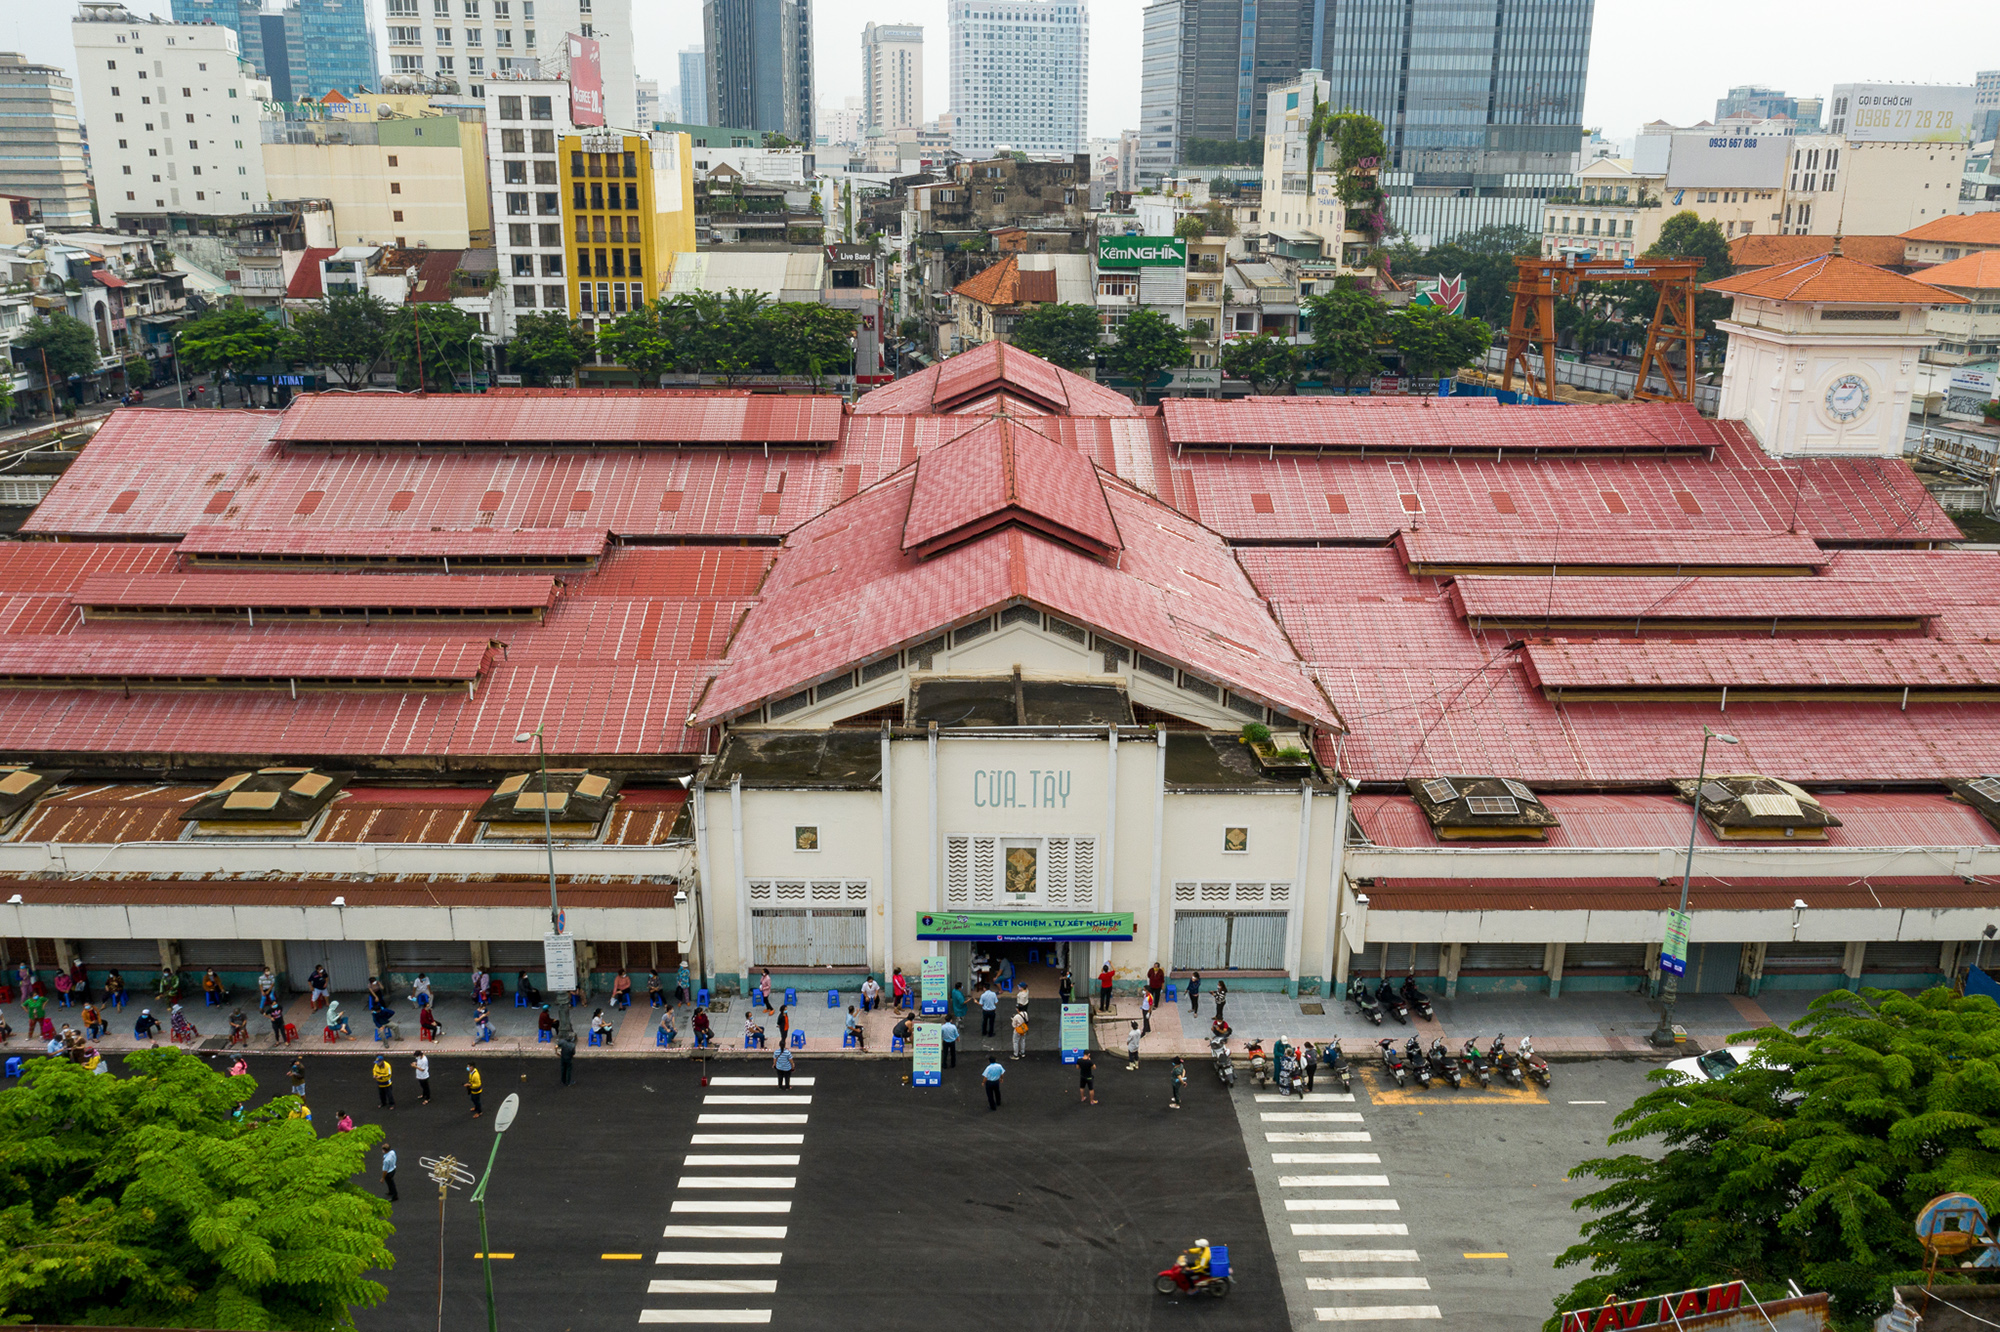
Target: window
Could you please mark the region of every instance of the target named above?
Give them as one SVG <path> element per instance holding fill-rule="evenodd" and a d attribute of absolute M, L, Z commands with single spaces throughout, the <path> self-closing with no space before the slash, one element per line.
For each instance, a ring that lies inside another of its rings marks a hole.
<path fill-rule="evenodd" d="M 389 26 L 388 31 L 388 43 L 393 46 L 400 45 L 421 46 L 420 28 L 409 26 Z"/>
<path fill-rule="evenodd" d="M 502 96 L 498 98 L 499 118 L 503 120 L 522 120 L 522 98 L 518 96 Z"/>
<path fill-rule="evenodd" d="M 531 131 L 532 151 L 538 154 L 554 155 L 557 151 L 555 141 L 554 130 L 538 129 Z"/>
<path fill-rule="evenodd" d="M 392 210 L 393 221 L 398 222 L 404 221 L 404 214 L 402 210 Z"/>
<path fill-rule="evenodd" d="M 539 244 L 544 247 L 559 248 L 563 243 L 560 224 L 540 224 L 539 229 Z"/>
<path fill-rule="evenodd" d="M 551 160 L 537 160 L 534 164 L 534 174 L 535 182 L 539 185 L 554 185 L 558 183 L 557 164 Z"/>
<path fill-rule="evenodd" d="M 466 33 L 466 39 L 465 44 L 469 47 L 482 46 L 482 30 L 478 28 L 467 28 Z"/>
<path fill-rule="evenodd" d="M 532 121 L 553 121 L 553 101 L 552 97 L 528 97 L 528 118 Z"/>
<path fill-rule="evenodd" d="M 391 182 L 389 188 L 391 195 L 399 195 L 401 192 L 401 186 L 400 182 Z"/>
<path fill-rule="evenodd" d="M 387 165 L 392 168 L 398 167 L 398 155 L 391 154 L 387 156 Z"/>
<path fill-rule="evenodd" d="M 423 72 L 422 67 L 423 56 L 419 55 L 391 54 L 392 73 L 420 78 Z"/>
<path fill-rule="evenodd" d="M 566 305 L 565 289 L 559 285 L 550 285 L 543 288 L 545 307 L 552 309 L 563 309 Z"/>
<path fill-rule="evenodd" d="M 538 214 L 546 216 L 555 216 L 561 213 L 560 196 L 557 192 L 543 192 L 538 195 Z"/>
<path fill-rule="evenodd" d="M 527 162 L 520 160 L 508 160 L 503 162 L 503 171 L 504 183 L 511 184 L 527 184 Z"/>
<path fill-rule="evenodd" d="M 564 256 L 559 253 L 542 255 L 543 269 L 543 276 L 562 276 L 564 272 Z"/>
<path fill-rule="evenodd" d="M 523 216 L 529 214 L 528 196 L 525 192 L 510 192 L 506 195 L 508 215 Z"/>
<path fill-rule="evenodd" d="M 512 275 L 518 277 L 526 277 L 533 276 L 533 256 L 525 254 L 516 254 L 511 257 Z"/>
<path fill-rule="evenodd" d="M 436 56 L 437 64 L 437 72 L 441 75 L 452 75 L 455 71 L 455 62 L 454 57 L 447 55 Z"/>

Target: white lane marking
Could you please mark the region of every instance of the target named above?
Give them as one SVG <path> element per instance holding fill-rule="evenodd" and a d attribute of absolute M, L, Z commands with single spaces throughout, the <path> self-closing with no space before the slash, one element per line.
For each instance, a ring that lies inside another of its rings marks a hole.
<path fill-rule="evenodd" d="M 1286 1211 L 1399 1211 L 1399 1204 L 1393 1200 L 1318 1199 L 1285 1200 Z"/>
<path fill-rule="evenodd" d="M 1276 1093 L 1257 1093 L 1254 1098 L 1258 1103 L 1286 1103 L 1302 1101 L 1309 1103 L 1332 1103 L 1337 1102 L 1352 1103 L 1356 1099 L 1353 1093 L 1324 1093 L 1310 1092 L 1302 1095 L 1288 1095 Z"/>
<path fill-rule="evenodd" d="M 1265 1136 L 1267 1143 L 1363 1143 L 1372 1141 L 1371 1135 L 1365 1131 L 1310 1131 L 1306 1132 L 1266 1131 Z"/>
<path fill-rule="evenodd" d="M 747 1145 L 802 1145 L 804 1134 L 760 1134 L 752 1133 L 730 1134 L 707 1134 L 697 1133 L 691 1136 L 690 1144 L 696 1146 Z"/>
<path fill-rule="evenodd" d="M 1307 1281 L 1307 1289 L 1314 1291 L 1348 1290 L 1352 1291 L 1429 1290 L 1431 1285 L 1425 1277 L 1310 1277 Z"/>
<path fill-rule="evenodd" d="M 1375 1236 L 1407 1236 L 1409 1227 L 1403 1223 L 1292 1223 L 1291 1232 L 1296 1237 Z"/>
<path fill-rule="evenodd" d="M 1416 1305 L 1335 1308 L 1315 1308 L 1314 1313 L 1319 1322 L 1348 1322 L 1427 1319 L 1441 1319 L 1442 1315 L 1438 1306 Z"/>
<path fill-rule="evenodd" d="M 1363 1117 L 1359 1112 L 1266 1112 L 1259 1112 L 1260 1121 L 1267 1123 L 1335 1122 L 1359 1123 Z"/>
<path fill-rule="evenodd" d="M 771 1311 L 766 1309 L 672 1310 L 649 1310 L 641 1310 L 639 1320 L 640 1324 L 693 1324 L 714 1323 L 737 1324 L 768 1324 L 771 1320 Z"/>
<path fill-rule="evenodd" d="M 1413 1249 L 1321 1249 L 1300 1251 L 1299 1260 L 1303 1263 L 1378 1262 L 1420 1262 L 1418 1251 Z"/>
<path fill-rule="evenodd" d="M 733 1176 L 684 1176 L 679 1179 L 677 1187 L 683 1189 L 790 1189 L 795 1187 L 795 1177 L 777 1177 Z"/>
<path fill-rule="evenodd" d="M 1375 1153 L 1292 1153 L 1281 1152 L 1272 1154 L 1273 1164 L 1380 1164 L 1380 1155 Z"/>
<path fill-rule="evenodd" d="M 703 1097 L 703 1105 L 732 1105 L 739 1106 L 762 1105 L 810 1105 L 813 1099 L 810 1094 L 710 1094 Z"/>
<path fill-rule="evenodd" d="M 713 1113 L 703 1113 L 697 1117 L 697 1125 L 737 1125 L 774 1124 L 803 1125 L 809 1120 L 807 1114 Z"/>
<path fill-rule="evenodd" d="M 1280 1188 L 1361 1187 L 1388 1187 L 1387 1175 L 1299 1175 L 1295 1176 L 1280 1176 L 1279 1183 Z"/>
<path fill-rule="evenodd" d="M 796 1167 L 800 1161 L 800 1155 L 754 1154 L 691 1154 L 684 1157 L 684 1166 L 789 1166 Z"/>
<path fill-rule="evenodd" d="M 778 1079 L 774 1076 L 715 1076 L 709 1079 L 711 1085 L 721 1086 L 777 1087 Z M 812 1076 L 795 1076 L 791 1081 L 794 1086 L 813 1086 L 817 1080 Z"/>
<path fill-rule="evenodd" d="M 677 1200 L 671 1204 L 670 1210 L 675 1213 L 702 1213 L 713 1212 L 736 1213 L 767 1213 L 790 1212 L 791 1202 L 786 1200 Z"/>
<path fill-rule="evenodd" d="M 656 1258 L 656 1264 L 697 1265 L 778 1265 L 782 1254 L 776 1251 L 659 1251 Z"/>
<path fill-rule="evenodd" d="M 663 1238 L 747 1239 L 784 1239 L 787 1233 L 787 1226 L 718 1225 L 669 1225 L 664 1228 Z"/>
<path fill-rule="evenodd" d="M 1572 1100 L 1567 1103 L 1573 1105 L 1603 1105 L 1608 1103 L 1604 1100 Z"/>
<path fill-rule="evenodd" d="M 732 1294 L 775 1293 L 777 1285 L 776 1280 L 740 1279 L 670 1279 L 650 1281 L 648 1287 L 648 1294 Z"/>

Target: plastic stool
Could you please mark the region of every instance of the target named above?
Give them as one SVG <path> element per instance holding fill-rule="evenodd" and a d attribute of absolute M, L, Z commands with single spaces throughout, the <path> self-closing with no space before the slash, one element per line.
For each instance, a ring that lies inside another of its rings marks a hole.
<path fill-rule="evenodd" d="M 339 1038 L 335 1029 L 330 1027 L 323 1028 L 322 1039 L 323 1043 L 337 1043 Z"/>
<path fill-rule="evenodd" d="M 787 1006 L 796 1006 L 797 1002 L 797 993 L 795 987 L 786 987 L 784 1001 Z"/>
<path fill-rule="evenodd" d="M 217 996 L 209 992 L 204 992 L 204 1007 L 217 1006 L 220 1002 Z"/>
<path fill-rule="evenodd" d="M 1011 993 L 1014 988 L 1013 978 L 1009 977 L 1002 977 L 999 982 L 999 988 L 1002 993 Z"/>
<path fill-rule="evenodd" d="M 831 1009 L 837 1009 L 840 1005 L 839 992 L 836 990 L 830 990 L 827 995 L 827 1006 Z"/>
<path fill-rule="evenodd" d="M 902 1037 L 892 1037 L 891 1048 L 892 1052 L 897 1053 L 903 1053 L 905 1046 Z"/>
<path fill-rule="evenodd" d="M 388 1029 L 382 1025 L 374 1027 L 373 1040 L 378 1043 L 386 1043 L 385 1034 Z"/>
<path fill-rule="evenodd" d="M 17 1079 L 21 1076 L 23 1061 L 21 1057 L 16 1056 L 7 1058 L 5 1064 L 5 1077 L 9 1079 Z"/>
<path fill-rule="evenodd" d="M 12 1002 L 13 998 L 11 987 L 0 983 L 0 1003 Z"/>
<path fill-rule="evenodd" d="M 549 1029 L 538 1029 L 537 1037 L 538 1043 L 551 1043 L 552 1033 Z"/>
<path fill-rule="evenodd" d="M 696 1002 L 697 1006 L 704 1007 L 708 1006 L 710 1002 L 710 993 L 708 988 L 699 988 L 696 992 Z"/>
<path fill-rule="evenodd" d="M 580 995 L 576 992 L 572 991 L 569 997 L 570 1001 L 570 1007 L 574 1008 L 580 1005 L 581 999 Z"/>
<path fill-rule="evenodd" d="M 524 1008 L 529 1007 L 526 994 L 519 991 L 514 994 L 514 1006 L 518 1008 Z"/>
<path fill-rule="evenodd" d="M 666 1001 L 663 994 L 653 993 L 649 995 L 649 1008 L 657 1008 L 665 1005 Z"/>
<path fill-rule="evenodd" d="M 125 1005 L 125 993 L 120 991 L 112 997 L 112 1006 L 122 1010 Z"/>
<path fill-rule="evenodd" d="M 856 1048 L 856 1041 L 853 1032 L 846 1032 L 843 1036 L 843 1048 Z"/>
<path fill-rule="evenodd" d="M 589 1033 L 588 1040 L 588 1045 L 593 1047 L 602 1045 L 603 1032 L 594 1030 Z"/>
<path fill-rule="evenodd" d="M 802 1030 L 794 1030 L 791 1035 L 791 1044 L 794 1049 L 803 1050 L 806 1046 L 806 1037 Z"/>
<path fill-rule="evenodd" d="M 286 1044 L 291 1044 L 297 1040 L 297 1029 L 295 1024 L 289 1023 L 284 1024 L 284 1039 Z"/>
<path fill-rule="evenodd" d="M 1165 986 L 1165 1002 L 1169 1003 L 1173 1003 L 1177 1002 L 1177 987 L 1174 983 L 1170 982 Z"/>
<path fill-rule="evenodd" d="M 656 1030 L 656 1047 L 664 1049 L 669 1047 L 669 1042 L 667 1034 L 665 1030 Z"/>
<path fill-rule="evenodd" d="M 1040 959 L 1039 950 L 1031 948 L 1027 953 L 1027 963 L 1032 964 L 1037 963 Z"/>
<path fill-rule="evenodd" d="M 420 1024 L 420 1041 L 430 1041 L 435 1042 L 438 1038 L 438 1033 L 439 1029 L 435 1027 L 429 1028 L 423 1028 Z"/>

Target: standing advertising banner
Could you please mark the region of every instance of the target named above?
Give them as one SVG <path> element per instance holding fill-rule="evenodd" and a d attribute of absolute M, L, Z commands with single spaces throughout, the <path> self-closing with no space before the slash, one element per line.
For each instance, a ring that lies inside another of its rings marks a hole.
<path fill-rule="evenodd" d="M 546 987 L 553 994 L 566 993 L 578 989 L 578 978 L 574 938 L 565 933 L 544 933 L 544 952 Z"/>
<path fill-rule="evenodd" d="M 941 1024 L 921 1023 L 916 1027 L 913 1051 L 912 1086 L 941 1086 Z"/>
<path fill-rule="evenodd" d="M 1087 1003 L 1079 1004 L 1065 1004 L 1061 1005 L 1060 1036 L 1063 1063 L 1072 1065 L 1089 1047 L 1090 1029 L 1090 1007 Z"/>
<path fill-rule="evenodd" d="M 566 33 L 569 56 L 569 80 L 571 87 L 571 120 L 577 126 L 602 126 L 606 125 L 599 42 L 594 39 Z"/>
<path fill-rule="evenodd" d="M 925 1016 L 941 1015 L 947 1012 L 946 991 L 948 958 L 944 956 L 932 956 L 921 959 L 920 988 L 920 1013 Z"/>
<path fill-rule="evenodd" d="M 1684 975 L 1687 955 L 1690 917 L 1688 913 L 1671 909 L 1667 914 L 1668 918 L 1665 937 L 1660 956 L 1661 971 L 1677 977 Z"/>

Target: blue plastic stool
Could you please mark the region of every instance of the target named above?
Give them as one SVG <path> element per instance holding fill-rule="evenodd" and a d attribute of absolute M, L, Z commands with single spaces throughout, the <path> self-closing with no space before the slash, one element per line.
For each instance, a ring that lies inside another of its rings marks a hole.
<path fill-rule="evenodd" d="M 1037 963 L 1040 959 L 1039 950 L 1031 948 L 1027 953 L 1027 963 L 1032 964 Z"/>
<path fill-rule="evenodd" d="M 901 1053 L 905 1050 L 905 1045 L 903 1039 L 899 1037 L 892 1037 L 891 1048 L 892 1052 Z"/>
<path fill-rule="evenodd" d="M 111 1002 L 112 1006 L 122 1010 L 125 1005 L 125 993 L 122 990 L 113 996 Z"/>
<path fill-rule="evenodd" d="M 594 1030 L 589 1033 L 588 1040 L 588 1045 L 594 1047 L 602 1045 L 603 1032 Z"/>
<path fill-rule="evenodd" d="M 1000 991 L 1004 993 L 1009 993 L 1013 991 L 1014 987 L 1013 979 L 1010 977 L 1004 977 L 1000 979 L 999 986 Z"/>
<path fill-rule="evenodd" d="M 827 995 L 827 1006 L 832 1009 L 837 1009 L 840 1005 L 839 991 L 835 990 L 830 990 Z"/>
<path fill-rule="evenodd" d="M 706 988 L 701 988 L 696 991 L 696 1002 L 697 1006 L 705 1007 L 709 1004 L 710 1000 L 709 990 Z"/>
<path fill-rule="evenodd" d="M 1173 983 L 1169 982 L 1165 988 L 1165 1002 L 1169 1003 L 1173 1003 L 1177 1002 L 1177 986 Z"/>
<path fill-rule="evenodd" d="M 386 1043 L 385 1033 L 388 1029 L 383 1026 L 375 1026 L 373 1038 L 377 1043 Z"/>
<path fill-rule="evenodd" d="M 490 1025 L 481 1030 L 476 1031 L 475 1040 L 475 1044 L 491 1042 L 495 1037 Z"/>
<path fill-rule="evenodd" d="M 797 1002 L 797 993 L 795 987 L 786 987 L 784 1001 L 787 1006 L 796 1006 Z"/>
<path fill-rule="evenodd" d="M 206 1007 L 219 1005 L 220 1000 L 212 993 L 204 992 L 204 1006 Z M 67 1006 L 67 999 L 65 995 L 63 998 L 63 1006 Z"/>
<path fill-rule="evenodd" d="M 518 1008 L 525 1008 L 529 1007 L 527 997 L 524 992 L 517 991 L 514 996 L 514 1006 Z"/>
<path fill-rule="evenodd" d="M 580 1005 L 581 999 L 577 993 L 573 992 L 569 995 L 570 1001 L 570 1007 L 574 1008 Z"/>
<path fill-rule="evenodd" d="M 664 1006 L 666 1002 L 663 994 L 654 993 L 649 995 L 649 1008 L 655 1008 Z"/>
<path fill-rule="evenodd" d="M 804 1049 L 806 1045 L 806 1037 L 802 1030 L 793 1030 L 791 1037 L 791 1044 L 794 1049 Z"/>
<path fill-rule="evenodd" d="M 21 1075 L 23 1061 L 20 1056 L 8 1057 L 5 1063 L 5 1078 L 10 1079 L 18 1079 Z"/>
<path fill-rule="evenodd" d="M 537 1036 L 538 1043 L 551 1043 L 552 1033 L 549 1029 L 538 1029 Z"/>
<path fill-rule="evenodd" d="M 856 1048 L 856 1043 L 855 1038 L 852 1032 L 846 1032 L 843 1036 L 843 1048 Z"/>

